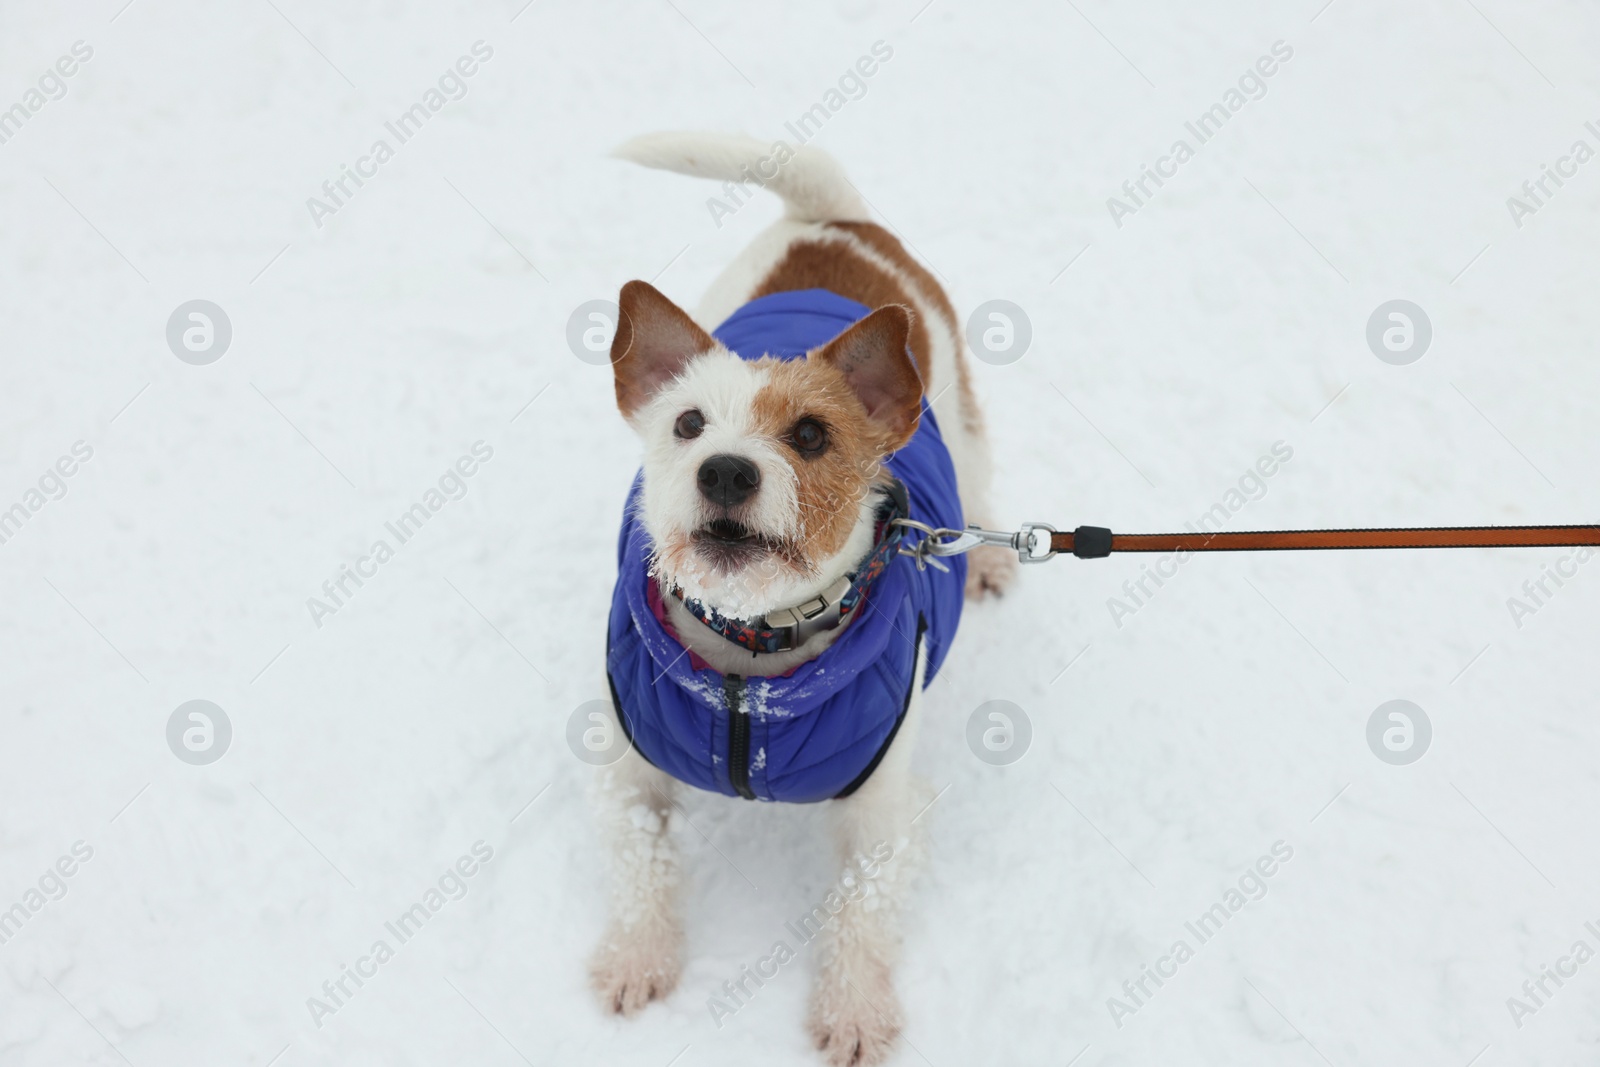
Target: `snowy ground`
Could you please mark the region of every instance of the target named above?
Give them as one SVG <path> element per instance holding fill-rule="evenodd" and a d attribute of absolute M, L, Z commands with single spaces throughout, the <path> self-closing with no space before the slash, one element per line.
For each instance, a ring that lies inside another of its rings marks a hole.
<path fill-rule="evenodd" d="M 0 148 L 0 506 L 28 513 L 0 547 L 0 910 L 18 905 L 0 948 L 0 1064 L 807 1064 L 804 957 L 718 1029 L 705 999 L 815 903 L 831 879 L 821 813 L 690 797 L 690 960 L 680 991 L 633 1022 L 601 1017 L 584 984 L 584 959 L 602 924 L 604 877 L 565 729 L 574 708 L 605 693 L 600 661 L 617 514 L 636 460 L 605 370 L 574 358 L 563 338 L 572 309 L 643 276 L 686 304 L 778 208 L 763 200 L 714 225 L 704 185 L 606 160 L 609 146 L 643 130 L 700 127 L 779 137 L 880 40 L 894 53 L 816 137 L 944 280 L 962 312 L 999 297 L 1027 310 L 1034 341 L 1017 363 L 976 366 L 995 432 L 1000 515 L 1143 531 L 1179 528 L 1222 501 L 1276 441 L 1293 450 L 1229 527 L 1595 522 L 1598 507 L 1600 161 L 1584 164 L 1517 226 L 1505 202 L 1582 139 L 1600 148 L 1599 18 L 1588 5 L 1475 0 L 1198 5 L 655 2 L 624 4 L 135 0 L 63 5 L 0 4 L 0 105 L 32 113 Z M 1153 560 L 1062 561 L 1025 572 L 1010 598 L 974 609 L 930 699 L 918 766 L 942 796 L 924 818 L 931 854 L 911 912 L 902 982 L 906 1064 L 1593 1064 L 1600 1041 L 1600 962 L 1589 962 L 1516 1021 L 1506 1001 L 1600 928 L 1594 663 L 1600 563 L 1525 600 L 1560 551 L 1298 554 L 1199 558 L 1119 619 L 1107 604 Z M 1281 40 L 1292 50 L 1257 94 L 1119 226 L 1106 205 Z M 334 613 L 314 621 L 306 604 L 481 441 L 492 457 Z M 481 40 L 493 55 L 329 218 L 306 207 Z M 1425 308 L 1434 338 L 1420 362 L 1389 366 L 1367 348 L 1367 317 L 1395 297 Z M 966 747 L 967 718 L 990 699 L 1025 708 L 1034 736 L 1020 763 L 991 767 Z M 1408 767 L 1380 762 L 1365 740 L 1373 710 L 1400 697 L 1426 710 L 1432 746 Z M 233 339 L 216 363 L 182 363 L 164 337 L 173 309 L 199 298 L 225 309 Z M 168 748 L 168 717 L 194 698 L 221 706 L 233 733 L 222 760 L 190 766 Z M 1280 841 L 1293 854 L 1205 945 L 1186 929 Z M 306 1003 L 383 938 L 397 950 L 334 1014 L 314 1021 Z M 1128 1016 L 1107 1005 L 1182 938 L 1196 953 Z M 443 878 L 442 907 L 404 945 L 385 928 Z M 91 58 L 27 94 L 81 40 Z"/>

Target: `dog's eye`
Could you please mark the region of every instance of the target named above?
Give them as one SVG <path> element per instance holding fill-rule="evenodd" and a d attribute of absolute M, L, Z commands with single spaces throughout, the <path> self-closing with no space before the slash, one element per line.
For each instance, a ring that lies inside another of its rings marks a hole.
<path fill-rule="evenodd" d="M 705 421 L 703 415 L 698 409 L 692 409 L 681 414 L 676 421 L 674 431 L 676 437 L 683 440 L 690 440 L 699 436 L 703 432 Z"/>
<path fill-rule="evenodd" d="M 813 419 L 805 418 L 795 424 L 789 435 L 792 446 L 803 455 L 814 456 L 821 453 L 825 448 L 828 442 L 826 431 L 820 423 Z"/>

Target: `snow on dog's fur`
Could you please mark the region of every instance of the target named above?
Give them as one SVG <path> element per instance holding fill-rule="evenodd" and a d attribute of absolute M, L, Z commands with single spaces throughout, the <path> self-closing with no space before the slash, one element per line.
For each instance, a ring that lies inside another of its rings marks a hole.
<path fill-rule="evenodd" d="M 933 277 L 887 231 L 869 221 L 865 205 L 834 160 L 810 147 L 800 149 L 765 186 L 784 198 L 788 216 L 760 235 L 718 279 L 693 318 L 645 282 L 625 285 L 612 357 L 619 410 L 644 441 L 641 519 L 655 546 L 653 575 L 729 618 L 754 619 L 813 597 L 859 564 L 874 541 L 873 489 L 885 475 L 880 461 L 913 436 L 924 397 L 952 396 L 938 412 L 968 521 L 987 525 L 988 457 L 981 417 L 963 359 L 961 332 L 953 308 Z M 876 1064 L 894 1050 L 903 1018 L 892 980 L 904 893 L 913 867 L 911 821 L 923 800 L 908 768 L 920 721 L 920 665 L 907 711 L 879 765 L 855 794 L 830 802 L 841 870 L 883 841 L 895 848 L 898 876 L 882 881 L 874 907 L 846 909 L 828 929 L 820 947 L 808 1026 L 818 1046 L 835 1065 Z M 590 968 L 605 1007 L 629 1015 L 676 987 L 683 963 L 679 860 L 669 831 L 677 783 L 631 751 L 603 772 L 595 793 L 599 819 L 613 850 L 613 917 Z M 754 298 L 777 292 L 824 288 L 876 310 L 804 359 L 745 361 L 716 342 L 706 330 Z M 732 181 L 770 147 L 748 138 L 686 133 L 650 135 L 625 144 L 617 153 L 644 165 Z M 849 625 L 817 634 L 792 651 L 755 655 L 700 624 L 676 598 L 668 597 L 668 620 L 683 644 L 723 674 L 776 677 L 817 656 Z M 998 550 L 979 549 L 969 556 L 968 597 L 1001 592 L 1016 569 L 1017 559 Z"/>

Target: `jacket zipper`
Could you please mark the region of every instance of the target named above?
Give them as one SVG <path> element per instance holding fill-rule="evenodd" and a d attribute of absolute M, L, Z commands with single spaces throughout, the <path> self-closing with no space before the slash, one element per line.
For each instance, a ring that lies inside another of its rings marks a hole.
<path fill-rule="evenodd" d="M 729 717 L 728 763 L 730 783 L 738 794 L 745 799 L 754 800 L 755 796 L 749 785 L 749 757 L 750 725 L 748 713 L 740 709 L 746 682 L 742 676 L 728 673 L 724 678 L 724 688 Z"/>

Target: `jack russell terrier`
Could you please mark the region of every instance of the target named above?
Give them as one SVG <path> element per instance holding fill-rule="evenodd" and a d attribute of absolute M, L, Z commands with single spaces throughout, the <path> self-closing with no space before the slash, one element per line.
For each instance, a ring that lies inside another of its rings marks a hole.
<path fill-rule="evenodd" d="M 642 280 L 623 286 L 611 355 L 619 410 L 644 443 L 644 460 L 625 507 L 607 646 L 607 675 L 625 755 L 601 772 L 594 796 L 613 864 L 612 916 L 590 970 L 605 1009 L 627 1015 L 672 992 L 683 968 L 680 863 L 669 825 L 679 783 L 737 798 L 796 803 L 830 800 L 839 861 L 852 892 L 820 910 L 821 937 L 808 1027 L 819 1049 L 835 1065 L 876 1064 L 894 1048 L 903 1020 L 891 973 L 899 942 L 898 917 L 910 879 L 912 824 L 923 792 L 909 774 L 923 687 L 935 676 L 955 635 L 963 600 L 1003 592 L 1018 565 L 1015 556 L 991 547 L 927 570 L 899 551 L 906 520 L 954 529 L 988 520 L 989 453 L 954 308 L 934 278 L 881 226 L 834 159 L 818 150 L 713 134 L 663 133 L 633 139 L 616 154 L 646 166 L 725 181 L 756 181 L 783 198 L 787 214 L 758 237 L 716 281 L 693 317 Z"/>

